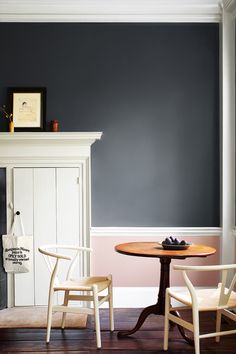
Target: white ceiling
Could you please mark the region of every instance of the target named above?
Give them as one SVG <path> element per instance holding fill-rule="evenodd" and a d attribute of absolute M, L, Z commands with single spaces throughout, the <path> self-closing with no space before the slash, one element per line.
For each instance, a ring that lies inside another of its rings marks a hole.
<path fill-rule="evenodd" d="M 236 7 L 236 0 L 0 0 L 0 21 L 16 21 L 25 22 L 29 21 L 58 22 L 62 21 L 71 22 L 91 22 L 131 22 L 199 22 L 221 22 L 222 5 L 228 11 L 235 11 Z"/>

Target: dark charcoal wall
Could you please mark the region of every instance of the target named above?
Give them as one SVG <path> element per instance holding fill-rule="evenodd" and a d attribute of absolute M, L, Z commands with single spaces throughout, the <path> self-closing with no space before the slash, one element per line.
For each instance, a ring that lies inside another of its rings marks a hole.
<path fill-rule="evenodd" d="M 6 232 L 6 190 L 5 186 L 6 178 L 6 173 L 5 169 L 1 168 L 0 169 L 0 235 L 5 234 Z M 0 305 L 0 309 L 5 308 L 7 304 L 7 289 L 6 285 L 7 279 L 6 274 L 3 268 L 2 261 L 0 261 Z M 2 243 L 0 243 L 0 260 L 2 259 Z"/>
<path fill-rule="evenodd" d="M 34 24 L 14 24 L 0 23 L 1 41 L 0 72 L 0 105 L 7 101 L 7 88 L 13 86 L 47 86 L 47 120 L 58 118 L 61 131 L 104 131 L 103 139 L 92 147 L 92 226 L 219 226 L 219 74 L 218 51 L 219 47 L 218 24 Z M 0 120 L 0 129 L 6 129 L 6 121 Z"/>

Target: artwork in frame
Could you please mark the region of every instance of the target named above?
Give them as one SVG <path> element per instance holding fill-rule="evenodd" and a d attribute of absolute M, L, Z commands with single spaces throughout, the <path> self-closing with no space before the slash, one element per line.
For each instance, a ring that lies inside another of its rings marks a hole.
<path fill-rule="evenodd" d="M 15 131 L 45 131 L 46 111 L 46 87 L 29 87 L 23 88 L 15 87 L 9 89 L 10 98 L 11 102 L 11 107 L 13 115 L 13 119 Z"/>

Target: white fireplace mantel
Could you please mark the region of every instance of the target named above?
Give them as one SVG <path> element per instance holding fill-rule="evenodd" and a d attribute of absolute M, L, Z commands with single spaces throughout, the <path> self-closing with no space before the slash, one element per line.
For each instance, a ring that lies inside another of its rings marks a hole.
<path fill-rule="evenodd" d="M 6 169 L 6 185 L 7 207 L 7 229 L 9 230 L 12 223 L 14 207 L 14 170 L 18 168 L 61 168 L 66 168 L 75 167 L 79 169 L 79 174 L 77 182 L 79 186 L 80 204 L 81 236 L 81 244 L 85 246 L 90 246 L 91 200 L 91 174 L 90 170 L 91 158 L 91 145 L 97 140 L 101 140 L 102 132 L 96 132 L 18 132 L 12 133 L 4 132 L 0 134 L 0 167 Z M 13 307 L 15 302 L 14 283 L 14 277 L 8 273 L 8 306 Z M 84 274 L 89 274 L 90 263 L 88 258 L 83 261 Z"/>
<path fill-rule="evenodd" d="M 61 159 L 70 158 L 68 159 L 73 159 L 79 156 L 82 157 L 90 156 L 90 149 L 92 144 L 97 140 L 101 140 L 102 132 L 59 132 L 55 133 L 51 132 L 18 132 L 12 133 L 4 132 L 0 134 L 0 158 L 1 164 L 5 162 L 8 163 L 13 160 L 30 159 L 34 158 L 36 159 L 45 158 L 52 159 L 57 157 Z"/>

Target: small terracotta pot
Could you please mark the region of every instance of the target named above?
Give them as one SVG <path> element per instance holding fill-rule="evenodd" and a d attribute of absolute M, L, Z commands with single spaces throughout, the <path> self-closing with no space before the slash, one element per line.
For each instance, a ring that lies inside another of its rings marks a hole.
<path fill-rule="evenodd" d="M 14 133 L 14 123 L 15 122 L 11 121 L 9 123 L 9 131 L 10 133 Z"/>

